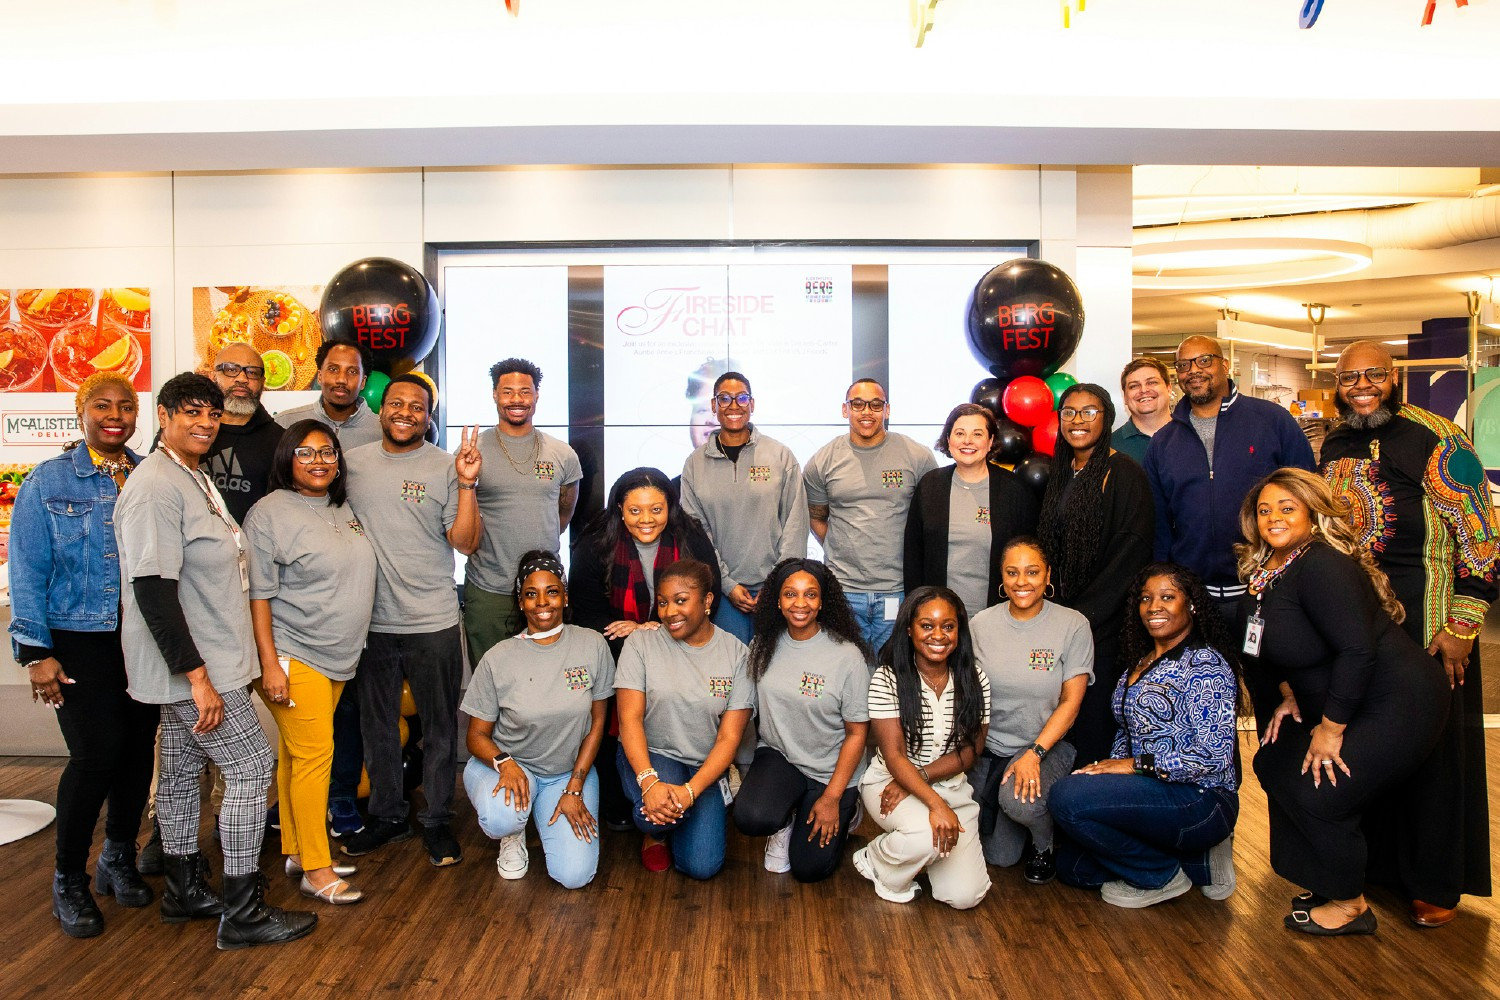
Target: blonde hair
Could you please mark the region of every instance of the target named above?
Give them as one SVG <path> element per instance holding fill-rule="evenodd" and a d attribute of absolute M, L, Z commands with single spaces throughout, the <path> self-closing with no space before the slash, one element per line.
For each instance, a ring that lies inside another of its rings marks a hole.
<path fill-rule="evenodd" d="M 1379 568 L 1370 552 L 1361 544 L 1349 515 L 1350 505 L 1346 498 L 1335 496 L 1326 480 L 1315 474 L 1295 467 L 1284 467 L 1269 474 L 1251 488 L 1241 506 L 1239 519 L 1242 533 L 1247 542 L 1234 545 L 1239 579 L 1247 581 L 1272 552 L 1270 547 L 1259 535 L 1257 511 L 1260 495 L 1265 488 L 1273 485 L 1287 492 L 1308 510 L 1314 522 L 1313 531 L 1333 548 L 1357 562 L 1370 579 L 1383 610 L 1398 624 L 1405 620 L 1406 612 L 1393 590 L 1386 574 Z"/>
<path fill-rule="evenodd" d="M 117 386 L 125 390 L 133 404 L 139 405 L 137 393 L 130 379 L 115 371 L 99 371 L 86 377 L 75 392 L 75 410 L 81 411 L 89 399 L 103 387 L 108 385 Z"/>

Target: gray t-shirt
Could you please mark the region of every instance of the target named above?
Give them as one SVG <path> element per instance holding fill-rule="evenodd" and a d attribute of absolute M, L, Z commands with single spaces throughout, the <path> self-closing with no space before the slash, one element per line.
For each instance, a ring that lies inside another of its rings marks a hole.
<path fill-rule="evenodd" d="M 1203 445 L 1207 455 L 1208 467 L 1212 470 L 1214 454 L 1214 449 L 1217 421 L 1217 416 L 1209 417 L 1200 417 L 1195 414 L 1189 413 L 1192 426 Z"/>
<path fill-rule="evenodd" d="M 641 563 L 645 583 L 654 607 L 655 595 L 655 579 L 654 566 L 660 545 L 659 537 L 657 542 L 646 545 L 635 543 L 635 547 Z M 648 620 L 655 616 L 648 615 Z"/>
<path fill-rule="evenodd" d="M 146 704 L 164 704 L 191 699 L 191 686 L 185 675 L 172 675 L 138 607 L 131 584 L 135 578 L 155 576 L 178 581 L 178 598 L 192 639 L 204 661 L 211 683 L 221 692 L 243 687 L 260 674 L 247 595 L 241 584 L 239 547 L 228 524 L 214 513 L 190 474 L 161 450 L 148 455 L 129 476 L 116 504 L 115 522 L 121 562 L 123 606 L 122 641 L 131 698 Z"/>
<path fill-rule="evenodd" d="M 1093 640 L 1087 618 L 1075 610 L 1045 601 L 1041 611 L 1029 621 L 1017 621 L 1006 602 L 978 613 L 970 622 L 977 663 L 989 680 L 991 708 L 986 747 L 1002 757 L 1011 757 L 1033 744 L 1059 703 L 1063 683 L 1082 674 L 1093 684 Z"/>
<path fill-rule="evenodd" d="M 644 691 L 646 703 L 644 726 L 649 749 L 685 764 L 697 766 L 705 760 L 716 741 L 722 716 L 727 711 L 753 708 L 755 693 L 746 668 L 747 650 L 743 643 L 723 629 L 716 628 L 709 642 L 699 649 L 673 639 L 665 629 L 636 631 L 626 638 L 615 675 L 615 688 Z"/>
<path fill-rule="evenodd" d="M 302 419 L 316 419 L 334 430 L 344 451 L 382 440 L 383 435 L 378 414 L 370 410 L 361 399 L 349 417 L 341 422 L 333 420 L 323 408 L 321 400 L 282 411 L 275 416 L 276 422 L 287 428 Z"/>
<path fill-rule="evenodd" d="M 946 586 L 957 593 L 971 617 L 986 607 L 988 600 L 990 551 L 992 540 L 989 475 L 977 483 L 965 483 L 955 471 L 950 489 L 947 575 Z"/>
<path fill-rule="evenodd" d="M 607 700 L 613 693 L 615 666 L 607 644 L 599 632 L 567 624 L 555 642 L 543 645 L 518 635 L 494 644 L 476 667 L 460 709 L 472 717 L 495 723 L 492 737 L 498 747 L 535 775 L 554 776 L 572 771 L 581 745 L 590 728 L 593 702 Z"/>
<path fill-rule="evenodd" d="M 809 639 L 800 641 L 782 634 L 763 677 L 756 684 L 759 743 L 779 751 L 787 761 L 808 777 L 826 785 L 832 776 L 846 736 L 844 722 L 868 722 L 867 698 L 870 670 L 855 644 L 838 642 L 821 630 Z M 849 784 L 856 785 L 864 769 L 863 757 Z"/>
<path fill-rule="evenodd" d="M 243 525 L 250 556 L 251 600 L 269 600 L 277 652 L 297 659 L 335 681 L 352 679 L 367 635 L 375 593 L 376 565 L 374 550 L 351 506 L 334 507 L 328 498 L 310 498 L 285 489 L 270 492 L 251 509 Z"/>
<path fill-rule="evenodd" d="M 468 558 L 465 583 L 495 594 L 511 594 L 521 556 L 533 548 L 558 552 L 560 535 L 559 499 L 562 488 L 582 479 L 581 465 L 575 451 L 562 440 L 535 429 L 523 437 L 497 439 L 498 431 L 492 428 L 479 435 L 478 443 L 483 465 L 476 496 L 485 525 L 479 548 Z"/>
<path fill-rule="evenodd" d="M 357 448 L 346 454 L 349 503 L 365 529 L 377 559 L 376 591 L 369 630 L 384 633 L 418 633 L 438 631 L 458 624 L 460 616 L 454 581 L 454 552 L 445 534 L 457 518 L 459 494 L 453 456 L 426 442 L 412 452 L 388 453 L 380 442 Z"/>
<path fill-rule="evenodd" d="M 846 433 L 821 448 L 805 466 L 804 481 L 809 505 L 828 505 L 828 530 L 823 546 L 828 566 L 847 590 L 866 592 L 900 591 L 903 587 L 903 531 L 918 479 L 938 466 L 931 450 L 902 434 L 890 432 L 882 443 L 872 448 L 857 447 Z"/>

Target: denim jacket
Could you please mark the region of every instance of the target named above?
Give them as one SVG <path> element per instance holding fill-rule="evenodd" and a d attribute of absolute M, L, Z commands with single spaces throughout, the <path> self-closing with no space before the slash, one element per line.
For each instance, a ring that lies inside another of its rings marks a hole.
<path fill-rule="evenodd" d="M 119 620 L 121 576 L 113 516 L 119 491 L 113 479 L 96 469 L 86 445 L 82 444 L 36 466 L 24 481 L 14 503 L 9 548 L 9 574 L 13 616 L 9 628 L 16 657 L 22 644 L 51 649 L 53 628 L 89 632 L 115 630 Z M 139 463 L 139 457 L 127 450 L 131 463 Z"/>

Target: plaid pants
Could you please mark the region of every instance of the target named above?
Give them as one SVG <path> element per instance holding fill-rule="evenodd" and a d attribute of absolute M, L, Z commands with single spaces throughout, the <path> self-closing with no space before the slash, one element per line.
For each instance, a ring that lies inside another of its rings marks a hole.
<path fill-rule="evenodd" d="M 265 822 L 266 800 L 274 758 L 251 703 L 247 687 L 220 692 L 225 707 L 222 723 L 206 734 L 191 732 L 198 719 L 198 709 L 192 699 L 161 705 L 161 767 L 156 806 L 166 854 L 182 857 L 197 853 L 200 800 L 200 780 L 206 761 L 212 761 L 223 774 L 226 788 L 219 816 L 225 875 L 240 876 L 257 872 Z"/>

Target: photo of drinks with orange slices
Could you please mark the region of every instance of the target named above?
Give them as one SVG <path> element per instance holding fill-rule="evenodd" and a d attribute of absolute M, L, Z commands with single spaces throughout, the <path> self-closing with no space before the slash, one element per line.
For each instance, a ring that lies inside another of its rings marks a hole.
<path fill-rule="evenodd" d="M 138 391 L 150 390 L 150 360 L 151 301 L 149 288 L 131 287 L 101 288 L 26 288 L 0 291 L 0 392 L 33 391 L 73 392 L 88 377 L 98 371 L 115 371 L 131 379 Z"/>

